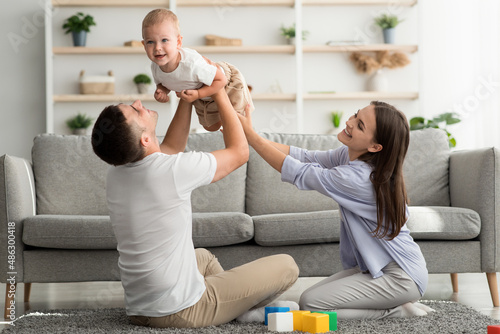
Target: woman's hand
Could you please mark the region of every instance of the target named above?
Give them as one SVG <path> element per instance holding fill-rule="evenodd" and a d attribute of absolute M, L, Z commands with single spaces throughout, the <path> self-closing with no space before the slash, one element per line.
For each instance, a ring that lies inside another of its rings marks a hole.
<path fill-rule="evenodd" d="M 244 112 L 245 116 L 239 113 L 237 114 L 241 123 L 246 136 L 248 137 L 251 132 L 255 132 L 252 125 L 251 112 L 249 112 L 251 106 L 248 104 L 245 108 Z"/>

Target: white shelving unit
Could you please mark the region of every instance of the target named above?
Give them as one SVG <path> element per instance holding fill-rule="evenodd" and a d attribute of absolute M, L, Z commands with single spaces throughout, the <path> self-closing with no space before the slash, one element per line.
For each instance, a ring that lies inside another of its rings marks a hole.
<path fill-rule="evenodd" d="M 258 93 L 252 94 L 255 101 L 295 101 L 296 124 L 297 132 L 303 132 L 304 116 L 303 117 L 304 101 L 345 100 L 386 99 L 418 100 L 418 92 L 340 92 L 306 93 L 303 86 L 303 59 L 305 54 L 346 53 L 357 51 L 400 51 L 408 53 L 414 53 L 418 51 L 418 45 L 369 44 L 355 45 L 303 45 L 301 35 L 303 23 L 303 8 L 313 6 L 385 6 L 394 5 L 395 1 L 371 0 L 242 0 L 238 2 L 231 2 L 231 6 L 280 6 L 293 8 L 297 33 L 296 45 L 254 45 L 232 46 L 186 46 L 196 50 L 202 54 L 220 54 L 253 55 L 264 54 L 289 55 L 294 56 L 296 81 L 294 93 Z M 54 8 L 63 7 L 87 8 L 92 7 L 166 7 L 176 11 L 177 7 L 204 7 L 223 6 L 228 4 L 227 0 L 179 0 L 175 1 L 161 0 L 48 0 L 46 4 L 46 23 L 45 27 L 46 55 L 46 132 L 54 132 L 54 104 L 59 103 L 78 103 L 118 101 L 132 101 L 136 99 L 147 101 L 154 101 L 152 94 L 145 95 L 133 94 L 99 95 L 64 94 L 54 94 L 54 57 L 89 56 L 90 62 L 93 55 L 124 57 L 128 55 L 145 55 L 144 49 L 140 47 L 123 47 L 119 46 L 99 47 L 79 47 L 53 46 L 52 15 Z M 401 6 L 412 6 L 416 4 L 416 0 L 401 0 L 396 3 Z"/>

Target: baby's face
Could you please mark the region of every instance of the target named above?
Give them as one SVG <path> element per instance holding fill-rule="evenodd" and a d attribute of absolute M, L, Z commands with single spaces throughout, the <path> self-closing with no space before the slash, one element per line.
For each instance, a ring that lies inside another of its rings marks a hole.
<path fill-rule="evenodd" d="M 143 29 L 143 41 L 142 41 L 149 59 L 160 66 L 164 66 L 170 62 L 177 60 L 178 52 L 182 45 L 182 39 L 173 23 L 169 21 L 163 21 L 161 23 L 147 27 Z"/>

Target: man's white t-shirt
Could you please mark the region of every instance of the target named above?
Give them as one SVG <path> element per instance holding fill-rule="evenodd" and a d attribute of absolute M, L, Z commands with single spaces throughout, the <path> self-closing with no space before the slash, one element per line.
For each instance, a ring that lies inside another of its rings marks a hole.
<path fill-rule="evenodd" d="M 198 187 L 211 183 L 215 174 L 217 163 L 215 158 L 211 153 L 195 152 L 172 154 L 154 153 L 137 162 L 110 168 L 107 177 L 107 199 L 112 225 L 118 244 L 121 279 L 125 292 L 125 301 L 127 314 L 157 317 L 176 313 L 195 304 L 201 297 L 205 290 L 204 278 L 198 270 L 192 238 L 192 221 L 191 192 Z"/>

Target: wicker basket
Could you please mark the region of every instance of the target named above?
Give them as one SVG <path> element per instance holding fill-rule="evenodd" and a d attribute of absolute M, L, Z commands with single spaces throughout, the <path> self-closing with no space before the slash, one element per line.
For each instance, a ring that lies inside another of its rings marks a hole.
<path fill-rule="evenodd" d="M 214 35 L 205 35 L 206 45 L 221 46 L 241 46 L 242 44 L 242 40 L 240 39 L 236 39 L 226 38 Z"/>
<path fill-rule="evenodd" d="M 108 76 L 89 76 L 85 75 L 85 71 L 82 70 L 80 73 L 79 86 L 80 84 L 80 94 L 114 94 L 115 86 L 115 79 L 112 71 L 108 71 Z"/>

